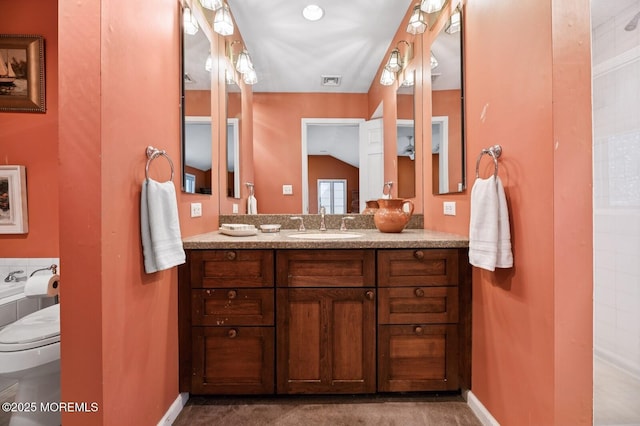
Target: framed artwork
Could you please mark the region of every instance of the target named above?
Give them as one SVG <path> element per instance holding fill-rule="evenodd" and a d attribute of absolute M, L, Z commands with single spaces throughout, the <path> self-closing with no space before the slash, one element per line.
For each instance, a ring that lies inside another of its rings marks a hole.
<path fill-rule="evenodd" d="M 27 190 L 26 181 L 26 171 L 25 166 L 9 165 L 0 165 L 0 234 L 23 234 L 28 232 Z"/>
<path fill-rule="evenodd" d="M 35 35 L 14 35 L 0 34 L 0 112 L 45 112 L 44 44 L 43 37 Z"/>

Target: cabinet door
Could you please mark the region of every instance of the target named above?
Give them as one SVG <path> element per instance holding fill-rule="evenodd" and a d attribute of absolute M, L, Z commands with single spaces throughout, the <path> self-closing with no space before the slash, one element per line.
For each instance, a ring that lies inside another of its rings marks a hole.
<path fill-rule="evenodd" d="M 458 342 L 457 325 L 381 325 L 378 329 L 378 392 L 459 390 Z"/>
<path fill-rule="evenodd" d="M 193 372 L 191 384 L 191 393 L 196 394 L 268 394 L 274 392 L 274 327 L 194 327 L 192 332 L 193 350 Z"/>
<path fill-rule="evenodd" d="M 375 290 L 372 288 L 328 289 L 277 289 L 277 296 L 277 362 L 278 372 L 277 393 L 286 394 L 327 393 L 375 393 Z"/>

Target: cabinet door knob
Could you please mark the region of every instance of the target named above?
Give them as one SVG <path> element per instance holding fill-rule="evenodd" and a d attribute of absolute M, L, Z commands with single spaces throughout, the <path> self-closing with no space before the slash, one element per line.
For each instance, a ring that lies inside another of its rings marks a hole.
<path fill-rule="evenodd" d="M 228 330 L 227 334 L 229 338 L 234 338 L 236 337 L 238 333 L 236 329 L 232 329 Z"/>
<path fill-rule="evenodd" d="M 414 257 L 419 260 L 423 259 L 424 257 L 424 252 L 421 250 L 416 250 L 414 253 Z"/>
<path fill-rule="evenodd" d="M 423 297 L 424 295 L 424 290 L 421 288 L 416 288 L 414 292 L 416 297 Z"/>
<path fill-rule="evenodd" d="M 230 290 L 228 293 L 228 298 L 230 299 L 234 299 L 237 297 L 237 293 L 236 290 Z"/>
<path fill-rule="evenodd" d="M 416 326 L 414 329 L 415 334 L 421 335 L 423 332 L 423 328 L 420 326 Z"/>
<path fill-rule="evenodd" d="M 374 292 L 370 290 L 366 292 L 365 295 L 368 300 L 373 300 L 374 298 Z"/>
<path fill-rule="evenodd" d="M 226 254 L 226 258 L 229 260 L 235 260 L 237 255 L 236 252 L 232 251 L 228 251 Z"/>

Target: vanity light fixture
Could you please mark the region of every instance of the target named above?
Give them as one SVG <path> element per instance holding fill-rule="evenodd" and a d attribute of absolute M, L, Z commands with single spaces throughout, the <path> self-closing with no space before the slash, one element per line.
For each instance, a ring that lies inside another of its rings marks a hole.
<path fill-rule="evenodd" d="M 245 84 L 252 85 L 257 83 L 258 82 L 257 75 L 254 69 L 250 69 L 247 73 L 243 74 L 243 80 Z"/>
<path fill-rule="evenodd" d="M 412 44 L 404 40 L 400 40 L 397 44 L 395 48 L 391 52 L 389 58 L 385 67 L 388 71 L 395 73 L 402 71 L 413 57 L 413 51 Z M 402 56 L 399 47 L 403 43 L 407 46 L 403 55 Z"/>
<path fill-rule="evenodd" d="M 304 18 L 310 21 L 317 21 L 322 18 L 324 14 L 324 10 L 319 6 L 315 4 L 309 4 L 303 8 L 302 14 Z"/>
<path fill-rule="evenodd" d="M 380 84 L 385 86 L 389 86 L 392 85 L 395 81 L 395 73 L 390 71 L 385 67 L 382 71 L 380 80 Z"/>
<path fill-rule="evenodd" d="M 235 40 L 227 44 L 226 51 L 229 61 L 236 70 L 237 71 L 242 74 L 243 80 L 246 84 L 253 84 L 257 83 L 257 76 L 249 54 L 244 45 L 236 59 L 234 56 L 233 46 L 236 44 L 241 44 L 241 40 Z"/>
<path fill-rule="evenodd" d="M 427 13 L 432 13 L 440 11 L 444 5 L 445 1 L 446 0 L 422 0 L 421 5 L 421 10 Z"/>
<path fill-rule="evenodd" d="M 243 49 L 239 55 L 236 61 L 235 67 L 238 72 L 245 74 L 249 72 L 254 69 L 250 56 L 246 49 Z"/>
<path fill-rule="evenodd" d="M 200 0 L 200 5 L 201 3 L 202 7 L 214 11 L 222 7 L 223 7 L 223 1 L 221 0 Z"/>
<path fill-rule="evenodd" d="M 220 35 L 225 36 L 232 35 L 234 31 L 234 27 L 230 12 L 228 6 L 225 4 L 217 10 L 214 17 L 213 26 L 214 31 Z"/>
<path fill-rule="evenodd" d="M 425 32 L 428 26 L 423 12 L 420 7 L 420 3 L 416 3 L 408 24 L 406 31 L 411 34 L 421 34 Z"/>
<path fill-rule="evenodd" d="M 213 62 L 212 58 L 211 53 L 209 53 L 206 59 L 205 64 L 205 70 L 209 72 L 211 72 L 213 67 Z"/>
<path fill-rule="evenodd" d="M 438 66 L 438 62 L 436 58 L 431 51 L 430 56 L 430 67 L 432 70 L 436 68 Z"/>
<path fill-rule="evenodd" d="M 199 29 L 199 26 L 197 21 L 190 8 L 185 7 L 183 14 L 183 26 L 185 34 L 193 35 L 197 33 Z"/>
<path fill-rule="evenodd" d="M 456 8 L 455 12 L 452 14 L 445 29 L 445 32 L 449 34 L 453 34 L 459 32 L 461 29 L 461 14 L 459 8 Z"/>
<path fill-rule="evenodd" d="M 414 77 L 414 72 L 410 72 L 406 73 L 407 72 L 403 73 L 403 80 L 401 84 L 402 87 L 407 87 L 414 86 L 415 82 Z"/>

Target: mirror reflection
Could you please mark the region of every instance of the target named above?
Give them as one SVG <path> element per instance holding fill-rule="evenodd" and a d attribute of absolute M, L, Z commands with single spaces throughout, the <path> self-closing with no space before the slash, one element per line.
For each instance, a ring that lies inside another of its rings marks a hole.
<path fill-rule="evenodd" d="M 415 109 L 415 98 L 414 94 L 415 82 L 415 71 L 412 70 L 405 73 L 405 79 L 402 84 L 398 87 L 396 95 L 397 121 L 397 157 L 398 179 L 398 198 L 412 198 L 416 196 L 416 169 L 415 165 L 416 157 L 416 147 L 414 123 Z"/>
<path fill-rule="evenodd" d="M 234 79 L 227 75 L 226 82 L 226 111 L 227 123 L 226 138 L 227 142 L 226 157 L 226 167 L 227 173 L 226 186 L 226 195 L 230 198 L 240 198 L 240 142 L 241 138 L 240 134 L 241 130 L 240 124 L 242 115 L 241 89 Z"/>
<path fill-rule="evenodd" d="M 463 191 L 465 187 L 463 114 L 462 59 L 462 18 L 460 9 L 456 9 L 447 24 L 438 35 L 431 48 L 432 111 L 432 190 L 434 194 L 442 194 L 459 192 Z"/>
<path fill-rule="evenodd" d="M 206 68 L 210 50 L 211 42 L 204 31 L 199 30 L 194 34 L 190 34 L 185 31 L 183 35 L 183 74 L 184 82 L 183 105 L 182 109 L 183 113 L 182 170 L 182 188 L 184 192 L 191 193 L 212 194 L 212 131 L 213 125 L 211 115 L 211 78 L 210 71 Z"/>

